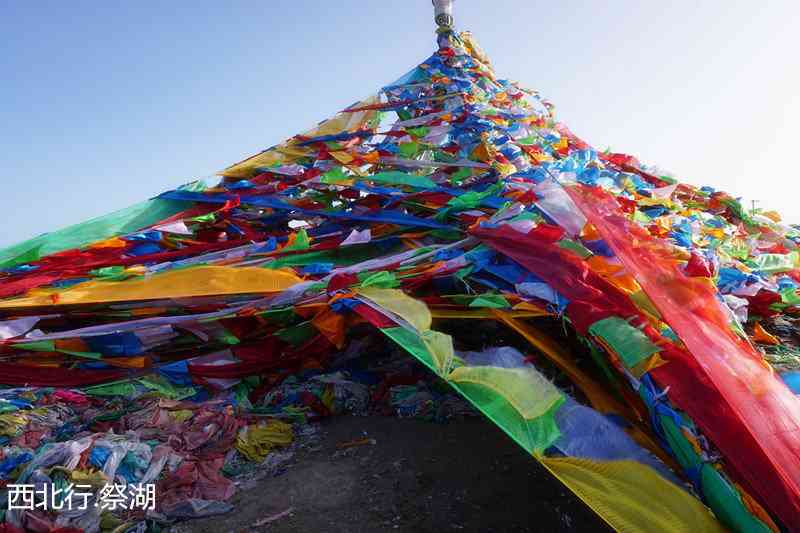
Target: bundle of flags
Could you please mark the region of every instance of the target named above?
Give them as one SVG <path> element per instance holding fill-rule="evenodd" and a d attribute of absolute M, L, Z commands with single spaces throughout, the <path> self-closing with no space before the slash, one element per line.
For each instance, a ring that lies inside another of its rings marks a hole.
<path fill-rule="evenodd" d="M 225 169 L 216 185 L 193 182 L 130 208 L 0 250 L 0 385 L 125 395 L 142 381 L 187 391 L 183 401 L 204 401 L 229 394 L 247 381 L 253 403 L 295 372 L 324 367 L 332 355 L 346 348 L 356 325 L 376 327 L 463 395 L 618 530 L 735 531 L 800 530 L 800 273 L 800 228 L 783 224 L 777 213 L 745 210 L 736 199 L 721 191 L 687 185 L 624 154 L 598 151 L 555 120 L 553 106 L 534 92 L 496 76 L 486 56 L 468 33 L 441 32 L 436 53 L 397 81 L 307 131 Z M 447 334 L 472 321 L 495 321 L 527 346 L 527 353 L 483 339 Z"/>

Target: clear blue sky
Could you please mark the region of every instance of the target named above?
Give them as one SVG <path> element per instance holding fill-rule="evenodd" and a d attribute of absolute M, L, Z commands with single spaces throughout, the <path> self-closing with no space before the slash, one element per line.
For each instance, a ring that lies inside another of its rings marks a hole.
<path fill-rule="evenodd" d="M 429 0 L 118 1 L 0 0 L 0 120 L 1 246 L 135 203 L 194 178 L 208 176 L 229 164 L 295 134 L 401 76 L 434 50 L 432 11 Z M 497 73 L 536 89 L 556 104 L 557 114 L 572 130 L 597 147 L 629 152 L 692 183 L 713 185 L 778 209 L 791 220 L 800 223 L 797 130 L 800 119 L 800 2 L 774 0 L 769 2 L 701 1 L 614 1 L 455 0 L 457 27 L 472 30 L 493 60 Z"/>

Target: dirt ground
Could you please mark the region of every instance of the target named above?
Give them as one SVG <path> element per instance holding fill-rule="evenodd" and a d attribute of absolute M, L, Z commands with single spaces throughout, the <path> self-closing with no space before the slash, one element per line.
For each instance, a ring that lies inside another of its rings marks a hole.
<path fill-rule="evenodd" d="M 281 533 L 312 532 L 368 532 L 385 531 L 416 532 L 609 531 L 608 527 L 582 503 L 488 420 L 478 417 L 443 424 L 390 417 L 337 416 L 323 422 L 316 437 L 307 445 L 296 450 L 293 456 L 274 473 L 241 482 L 232 502 L 236 510 L 226 515 L 184 522 L 172 528 L 173 533 L 196 532 L 212 533 L 254 531 L 271 531 Z M 367 443 L 344 448 L 336 445 L 360 440 Z"/>

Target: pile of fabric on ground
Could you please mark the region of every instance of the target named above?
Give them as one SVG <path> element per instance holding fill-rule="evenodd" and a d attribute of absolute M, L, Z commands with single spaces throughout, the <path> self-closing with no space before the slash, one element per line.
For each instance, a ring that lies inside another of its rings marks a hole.
<path fill-rule="evenodd" d="M 341 363 L 357 353 L 366 329 L 392 340 L 504 430 L 613 527 L 626 531 L 761 531 L 800 530 L 800 291 L 800 230 L 772 212 L 747 211 L 728 193 L 683 184 L 627 155 L 597 151 L 555 120 L 552 106 L 533 92 L 498 77 L 470 35 L 443 31 L 435 54 L 403 77 L 306 132 L 223 170 L 218 184 L 193 183 L 119 212 L 0 250 L 0 359 L 2 460 L 0 474 L 5 483 L 55 487 L 90 485 L 93 499 L 111 481 L 130 487 L 131 498 L 141 498 L 135 487 L 155 483 L 155 508 L 122 512 L 54 510 L 54 505 L 5 512 L 6 525 L 45 532 L 58 527 L 87 530 L 154 527 L 160 516 L 187 517 L 223 510 L 233 486 L 222 470 L 232 448 L 255 463 L 292 440 L 292 428 L 310 416 L 385 409 L 400 416 L 440 418 L 469 411 L 448 392 L 407 379 L 380 384 Z M 490 323 L 494 336 L 479 334 Z"/>
<path fill-rule="evenodd" d="M 400 352 L 373 338 L 372 344 L 356 341 L 332 357 L 330 373 L 314 368 L 289 377 L 264 395 L 257 377 L 238 381 L 236 387 L 208 392 L 189 387 L 176 387 L 158 374 L 126 382 L 75 389 L 44 387 L 11 388 L 0 391 L 0 421 L 2 450 L 0 476 L 5 485 L 31 485 L 34 492 L 34 509 L 21 509 L 17 502 L 8 509 L 8 491 L 4 494 L 6 527 L 34 531 L 152 530 L 181 520 L 231 512 L 234 508 L 227 502 L 235 492 L 235 480 L 286 459 L 283 455 L 297 437 L 316 430 L 309 423 L 334 414 L 379 414 L 439 421 L 478 414 L 440 379 Z M 136 493 L 119 495 L 114 506 L 99 495 L 106 485 L 138 488 L 152 484 L 155 497 L 142 508 L 137 507 Z"/>

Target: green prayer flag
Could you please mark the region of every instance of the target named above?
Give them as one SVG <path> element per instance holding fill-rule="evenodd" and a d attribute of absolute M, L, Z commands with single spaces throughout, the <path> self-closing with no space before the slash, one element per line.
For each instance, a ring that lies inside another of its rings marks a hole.
<path fill-rule="evenodd" d="M 587 259 L 594 255 L 591 251 L 582 244 L 580 242 L 569 239 L 564 238 L 557 242 L 557 244 L 560 248 L 568 250 L 572 252 L 582 259 Z"/>
<path fill-rule="evenodd" d="M 400 285 L 394 273 L 386 271 L 382 271 L 374 273 L 366 273 L 358 275 L 362 287 L 367 287 L 394 288 L 400 286 Z"/>
<path fill-rule="evenodd" d="M 65 350 L 58 350 L 58 352 L 78 357 L 90 359 L 94 360 L 98 360 L 102 358 L 102 354 L 95 352 L 88 352 Z"/>
<path fill-rule="evenodd" d="M 602 339 L 620 358 L 628 369 L 632 369 L 654 354 L 660 351 L 660 348 L 651 342 L 646 335 L 623 319 L 618 317 L 610 317 L 594 323 L 589 329 L 590 333 Z"/>
<path fill-rule="evenodd" d="M 316 329 L 310 321 L 306 321 L 297 325 L 285 328 L 278 331 L 274 334 L 282 340 L 296 346 L 300 345 L 314 337 L 317 333 Z"/>
<path fill-rule="evenodd" d="M 421 126 L 417 127 L 406 128 L 406 132 L 413 137 L 417 138 L 421 138 L 426 136 L 430 132 L 430 128 L 426 126 Z"/>
<path fill-rule="evenodd" d="M 310 248 L 310 240 L 307 233 L 304 228 L 298 231 L 295 235 L 296 235 L 294 242 L 290 245 L 281 250 L 283 252 L 287 251 L 291 251 L 304 250 Z"/>
<path fill-rule="evenodd" d="M 432 188 L 437 186 L 428 176 L 416 175 L 398 171 L 388 171 L 373 175 L 367 176 L 362 179 L 383 183 L 395 185 L 407 185 L 422 188 Z"/>
<path fill-rule="evenodd" d="M 404 158 L 409 159 L 414 157 L 419 151 L 419 143 L 412 141 L 413 142 L 400 143 L 399 148 L 399 155 Z"/>
<path fill-rule="evenodd" d="M 341 167 L 337 166 L 327 172 L 323 174 L 320 178 L 320 182 L 330 184 L 335 184 L 345 182 L 353 178 L 345 173 Z"/>
<path fill-rule="evenodd" d="M 16 343 L 11 345 L 12 347 L 32 351 L 48 352 L 52 352 L 56 351 L 55 345 L 54 341 L 50 340 L 45 340 L 43 341 L 37 341 L 22 343 Z"/>
<path fill-rule="evenodd" d="M 502 309 L 511 307 L 509 303 L 502 295 L 494 294 L 484 294 L 474 298 L 468 306 L 472 308 L 493 308 Z"/>

